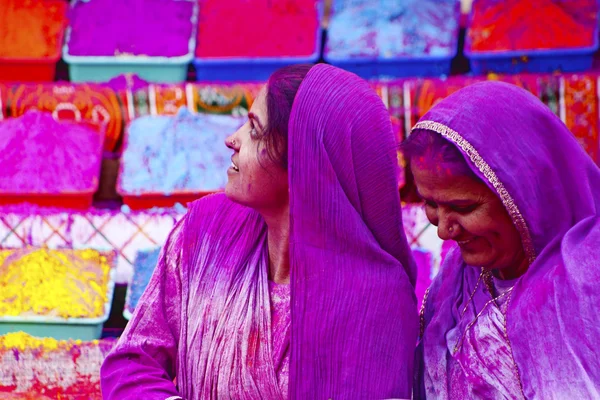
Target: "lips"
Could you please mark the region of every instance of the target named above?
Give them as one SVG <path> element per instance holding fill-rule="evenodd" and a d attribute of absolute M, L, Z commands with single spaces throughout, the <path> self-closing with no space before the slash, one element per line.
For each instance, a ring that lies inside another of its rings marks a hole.
<path fill-rule="evenodd" d="M 235 162 L 233 161 L 233 157 L 231 160 L 230 168 L 237 172 L 239 172 L 239 168 Z"/>
<path fill-rule="evenodd" d="M 462 240 L 456 240 L 456 243 L 460 246 L 464 246 L 474 241 L 476 239 L 474 238 L 470 238 L 472 239 Z"/>

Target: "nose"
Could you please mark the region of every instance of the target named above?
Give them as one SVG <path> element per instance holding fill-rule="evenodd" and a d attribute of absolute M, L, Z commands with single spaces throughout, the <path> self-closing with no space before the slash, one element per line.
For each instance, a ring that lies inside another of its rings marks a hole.
<path fill-rule="evenodd" d="M 438 237 L 443 240 L 453 240 L 459 234 L 460 226 L 451 215 L 447 212 L 438 209 L 438 225 L 437 223 L 438 231 Z"/>
<path fill-rule="evenodd" d="M 235 151 L 239 151 L 239 140 L 237 140 L 237 137 L 236 132 L 228 136 L 225 140 L 225 146 Z"/>

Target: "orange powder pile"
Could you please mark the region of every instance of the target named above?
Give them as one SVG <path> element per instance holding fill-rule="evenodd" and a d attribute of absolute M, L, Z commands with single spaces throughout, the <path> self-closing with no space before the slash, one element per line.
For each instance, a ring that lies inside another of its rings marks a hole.
<path fill-rule="evenodd" d="M 0 0 L 0 57 L 21 58 L 43 58 L 55 56 L 60 52 L 62 34 L 67 22 L 66 16 L 68 3 L 60 0 Z"/>

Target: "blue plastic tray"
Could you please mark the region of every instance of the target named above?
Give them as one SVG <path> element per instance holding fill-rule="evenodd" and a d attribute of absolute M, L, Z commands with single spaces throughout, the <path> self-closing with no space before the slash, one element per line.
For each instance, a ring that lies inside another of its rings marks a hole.
<path fill-rule="evenodd" d="M 597 23 L 594 35 L 594 42 L 591 47 L 562 49 L 529 50 L 507 51 L 499 51 L 477 52 L 471 51 L 471 42 L 467 31 L 471 25 L 473 14 L 473 9 L 469 15 L 464 53 L 469 60 L 471 70 L 474 74 L 501 73 L 517 73 L 528 72 L 533 73 L 570 72 L 585 71 L 592 68 L 593 56 L 599 47 L 599 29 Z"/>
<path fill-rule="evenodd" d="M 174 83 L 184 82 L 187 78 L 188 66 L 193 60 L 196 44 L 198 9 L 198 3 L 196 2 L 191 20 L 193 27 L 189 41 L 188 51 L 186 55 L 174 57 L 123 56 L 77 56 L 69 55 L 68 45 L 71 27 L 67 28 L 66 39 L 63 49 L 63 58 L 69 67 L 70 82 L 104 82 L 121 75 L 128 73 L 132 73 L 149 82 Z M 75 0 L 73 6 L 76 2 L 82 0 Z"/>
<path fill-rule="evenodd" d="M 320 59 L 323 31 L 319 23 L 317 30 L 315 48 L 314 53 L 309 56 L 255 57 L 250 58 L 246 57 L 233 58 L 229 57 L 219 58 L 194 58 L 193 62 L 196 72 L 196 80 L 203 82 L 262 82 L 267 81 L 270 75 L 278 69 L 287 66 L 295 64 L 310 64 L 315 63 Z M 318 9 L 317 14 L 320 22 L 322 18 L 323 8 L 322 3 L 318 1 L 317 5 Z"/>
<path fill-rule="evenodd" d="M 420 57 L 410 56 L 405 56 L 389 58 L 358 57 L 353 57 L 341 58 L 329 56 L 325 50 L 324 60 L 330 64 L 354 73 L 365 79 L 386 78 L 424 77 L 433 76 L 444 76 L 450 74 L 452 59 L 457 55 L 458 49 L 458 43 L 460 11 L 460 4 L 457 0 L 455 4 L 456 12 L 455 11 L 456 20 L 456 30 L 453 34 L 453 51 L 448 56 L 424 56 Z"/>

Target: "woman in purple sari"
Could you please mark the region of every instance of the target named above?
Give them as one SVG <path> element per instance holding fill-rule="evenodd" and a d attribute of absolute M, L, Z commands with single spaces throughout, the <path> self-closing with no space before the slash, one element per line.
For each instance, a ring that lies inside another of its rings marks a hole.
<path fill-rule="evenodd" d="M 466 87 L 435 106 L 416 124 L 408 141 L 403 144 L 420 195 L 425 201 L 426 212 L 442 239 L 455 241 L 458 245 L 448 256 L 426 295 L 421 312 L 421 333 L 416 360 L 415 399 L 583 399 L 600 398 L 600 326 L 598 319 L 600 268 L 600 171 L 561 121 L 538 98 L 515 86 L 494 82 L 487 82 Z"/>
<path fill-rule="evenodd" d="M 151 281 L 121 339 L 102 367 L 102 388 L 105 399 L 358 399 L 409 398 L 412 390 L 414 347 L 419 329 L 414 291 L 415 265 L 403 231 L 397 181 L 396 143 L 386 108 L 368 84 L 356 76 L 327 65 L 287 67 L 275 73 L 252 106 L 247 123 L 226 140 L 233 153 L 226 193 L 210 196 L 193 203 L 184 219 L 173 229 Z"/>

